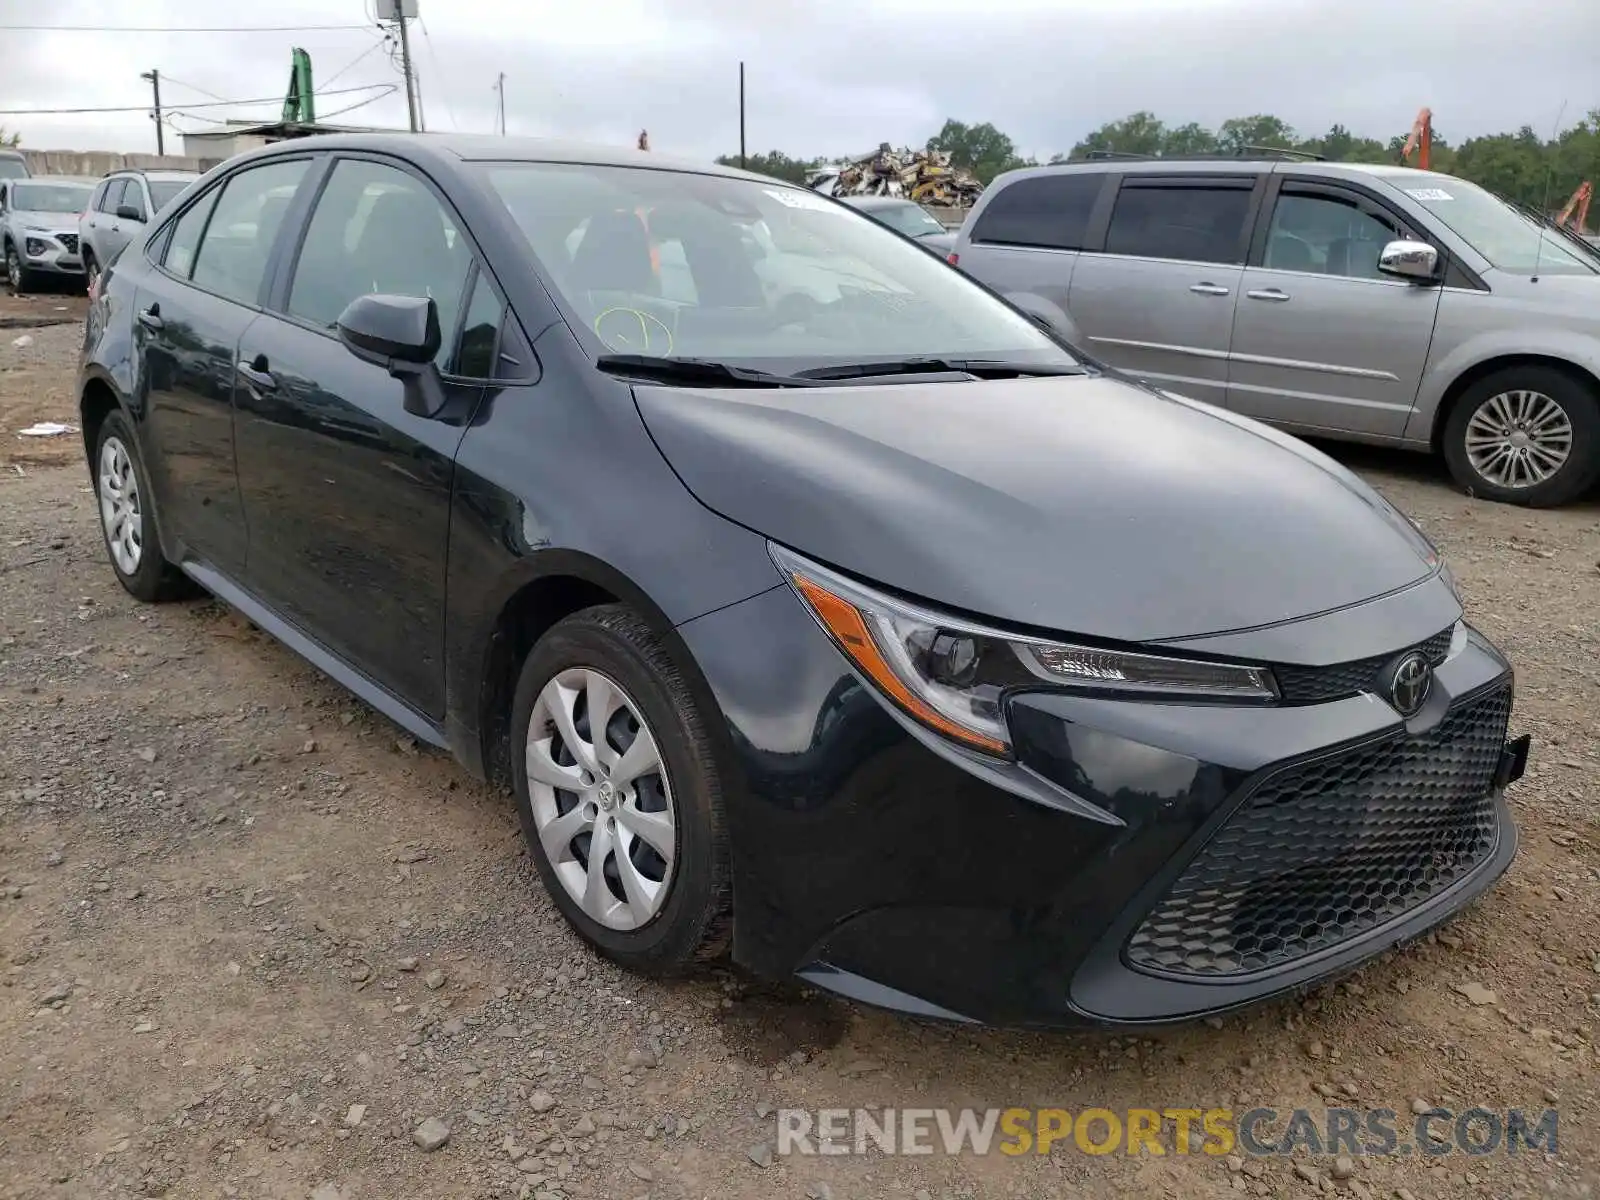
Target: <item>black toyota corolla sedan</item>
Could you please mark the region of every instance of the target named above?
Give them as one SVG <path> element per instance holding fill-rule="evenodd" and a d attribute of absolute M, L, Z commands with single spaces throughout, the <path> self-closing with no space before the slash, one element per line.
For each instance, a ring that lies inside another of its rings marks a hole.
<path fill-rule="evenodd" d="M 1509 863 L 1517 840 L 1502 794 L 1526 762 L 1526 739 L 1507 743 L 1513 676 L 1506 660 L 1467 623 L 1445 565 L 1417 529 L 1353 475 L 1290 436 L 1103 371 L 955 269 L 841 203 L 770 179 L 636 153 L 498 138 L 339 136 L 291 142 L 232 159 L 199 181 L 104 273 L 91 305 L 81 376 L 82 431 L 112 569 L 133 596 L 154 602 L 198 585 L 231 604 L 407 730 L 513 790 L 529 853 L 565 919 L 616 962 L 657 974 L 716 956 L 912 1014 L 1023 1025 L 1162 1023 L 1214 1012 L 1310 984 L 1437 925 L 1484 891 Z"/>

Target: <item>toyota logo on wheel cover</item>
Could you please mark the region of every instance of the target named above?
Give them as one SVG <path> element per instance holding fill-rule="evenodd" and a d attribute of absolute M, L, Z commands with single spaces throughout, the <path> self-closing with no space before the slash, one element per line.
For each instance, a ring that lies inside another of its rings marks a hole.
<path fill-rule="evenodd" d="M 1390 680 L 1389 690 L 1391 703 L 1401 714 L 1408 717 L 1415 714 L 1422 706 L 1430 692 L 1433 675 L 1432 667 L 1422 653 L 1412 652 L 1403 657 L 1396 665 Z"/>

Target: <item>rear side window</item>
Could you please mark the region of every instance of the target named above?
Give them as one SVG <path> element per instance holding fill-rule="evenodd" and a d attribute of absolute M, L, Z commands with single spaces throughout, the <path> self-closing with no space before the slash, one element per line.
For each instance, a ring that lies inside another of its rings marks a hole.
<path fill-rule="evenodd" d="M 1101 173 L 1063 173 L 1022 178 L 1004 188 L 985 206 L 972 235 L 973 242 L 1072 250 L 1081 249 L 1091 213 L 1105 178 Z"/>
<path fill-rule="evenodd" d="M 310 161 L 302 159 L 264 164 L 238 172 L 225 183 L 195 259 L 191 278 L 196 284 L 226 298 L 248 304 L 256 303 L 280 227 Z"/>
<path fill-rule="evenodd" d="M 1165 184 L 1154 185 L 1125 179 L 1117 196 L 1106 241 L 1105 252 L 1120 255 L 1217 263 L 1243 263 L 1245 255 L 1244 239 L 1254 181 L 1242 178 L 1239 182 L 1211 180 L 1179 185 Z"/>

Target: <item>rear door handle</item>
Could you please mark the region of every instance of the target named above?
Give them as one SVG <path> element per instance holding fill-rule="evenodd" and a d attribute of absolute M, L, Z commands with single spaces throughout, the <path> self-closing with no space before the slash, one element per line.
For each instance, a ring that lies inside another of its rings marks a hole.
<path fill-rule="evenodd" d="M 1291 298 L 1289 294 L 1277 288 L 1247 290 L 1247 297 L 1253 299 L 1274 302 L 1287 302 Z"/>
<path fill-rule="evenodd" d="M 1189 290 L 1193 293 L 1214 296 L 1225 296 L 1230 294 L 1230 289 L 1208 282 L 1202 282 L 1191 286 Z"/>
<path fill-rule="evenodd" d="M 164 322 L 160 316 L 159 305 L 153 304 L 147 308 L 139 311 L 137 315 L 140 324 L 153 331 L 158 331 L 164 328 Z"/>
<path fill-rule="evenodd" d="M 276 377 L 267 369 L 264 356 L 258 356 L 255 360 L 248 362 L 241 359 L 237 364 L 238 373 L 255 391 L 271 391 L 277 387 Z"/>

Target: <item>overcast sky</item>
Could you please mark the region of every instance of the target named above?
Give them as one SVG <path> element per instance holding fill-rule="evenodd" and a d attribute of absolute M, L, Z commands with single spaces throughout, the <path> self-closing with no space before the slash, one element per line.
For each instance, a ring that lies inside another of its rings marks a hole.
<path fill-rule="evenodd" d="M 490 132 L 495 124 L 495 76 L 505 71 L 509 131 L 625 144 L 646 127 L 655 149 L 698 158 L 738 150 L 737 63 L 746 61 L 748 148 L 809 156 L 867 150 L 880 141 L 920 144 L 948 118 L 993 122 L 1027 153 L 1047 157 L 1106 121 L 1146 107 L 1173 125 L 1271 111 L 1309 135 L 1339 121 L 1354 132 L 1383 138 L 1405 132 L 1422 104 L 1433 107 L 1436 128 L 1452 141 L 1529 124 L 1548 136 L 1565 101 L 1564 125 L 1600 105 L 1600 0 L 1544 0 L 1525 6 L 1474 0 L 648 0 L 420 0 L 422 23 L 411 30 L 428 129 Z M 140 72 L 160 68 L 164 99 L 176 128 L 203 129 L 202 116 L 276 119 L 281 102 L 236 109 L 189 107 L 210 100 L 282 96 L 294 44 L 312 53 L 318 89 L 399 82 L 374 30 L 230 34 L 27 32 L 1 29 L 0 110 L 135 105 L 149 101 Z M 0 24 L 158 25 L 361 24 L 374 0 L 279 0 L 271 5 L 220 4 L 203 0 L 0 0 Z M 34 148 L 154 150 L 154 129 L 146 112 L 98 115 L 0 115 L 0 123 Z M 405 127 L 404 97 L 398 92 L 334 121 Z M 362 92 L 319 99 L 321 116 L 375 93 Z"/>

